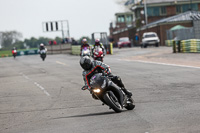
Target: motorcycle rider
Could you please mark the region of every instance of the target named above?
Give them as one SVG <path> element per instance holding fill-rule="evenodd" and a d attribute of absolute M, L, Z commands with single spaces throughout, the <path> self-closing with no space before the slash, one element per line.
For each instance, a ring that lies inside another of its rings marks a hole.
<path fill-rule="evenodd" d="M 15 47 L 13 47 L 12 52 L 14 59 L 17 53 L 17 48 Z"/>
<path fill-rule="evenodd" d="M 45 47 L 43 43 L 41 43 L 38 51 L 40 54 L 40 51 L 45 50 L 47 53 L 47 48 Z"/>
<path fill-rule="evenodd" d="M 90 78 L 96 73 L 102 73 L 102 70 L 107 73 L 108 77 L 116 84 L 120 87 L 127 96 L 129 99 L 132 95 L 132 93 L 128 90 L 127 90 L 122 82 L 121 78 L 118 76 L 114 76 L 111 72 L 111 71 L 110 67 L 106 64 L 99 61 L 93 60 L 95 61 L 91 61 L 91 59 L 87 56 L 85 56 L 80 59 L 80 64 L 83 69 L 84 69 L 82 74 L 85 84 L 81 89 L 84 90 L 88 89 L 89 91 L 90 89 L 90 84 L 89 86 Z"/>
<path fill-rule="evenodd" d="M 12 48 L 12 53 L 16 52 L 17 50 L 17 48 L 15 47 Z"/>
<path fill-rule="evenodd" d="M 81 55 L 82 50 L 85 46 L 86 47 L 90 50 L 90 45 L 88 43 L 86 38 L 85 37 L 82 41 L 82 43 L 80 51 L 80 57 Z"/>
<path fill-rule="evenodd" d="M 94 52 L 93 54 L 94 50 L 95 49 L 98 47 L 102 48 L 103 56 L 105 56 L 104 46 L 103 45 L 98 38 L 97 40 L 96 38 L 95 43 L 93 46 L 92 51 L 92 56 L 94 59 Z"/>

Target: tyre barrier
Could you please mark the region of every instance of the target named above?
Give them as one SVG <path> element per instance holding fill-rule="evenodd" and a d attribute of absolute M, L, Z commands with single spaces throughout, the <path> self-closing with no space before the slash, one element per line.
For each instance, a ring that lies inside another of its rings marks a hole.
<path fill-rule="evenodd" d="M 191 39 L 187 40 L 175 41 L 173 41 L 173 51 L 174 53 L 178 52 L 187 53 L 200 53 L 200 40 L 198 39 Z"/>
<path fill-rule="evenodd" d="M 80 50 L 81 46 L 80 45 L 76 46 L 78 45 L 72 45 L 71 48 L 72 53 L 71 51 L 72 55 L 80 55 Z"/>
<path fill-rule="evenodd" d="M 182 52 L 187 53 L 200 53 L 200 40 L 196 39 L 192 39 L 190 40 L 182 40 L 181 43 L 181 48 Z"/>
<path fill-rule="evenodd" d="M 169 47 L 172 47 L 173 45 L 174 40 L 165 40 L 165 45 Z"/>

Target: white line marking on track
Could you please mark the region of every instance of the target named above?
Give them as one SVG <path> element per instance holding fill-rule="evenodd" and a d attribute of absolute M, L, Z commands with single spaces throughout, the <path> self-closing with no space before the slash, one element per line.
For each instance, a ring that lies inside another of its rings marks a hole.
<path fill-rule="evenodd" d="M 135 60 L 122 59 L 118 59 L 118 60 L 122 60 L 130 62 L 133 61 L 134 62 L 138 62 L 152 64 L 156 64 L 160 65 L 173 66 L 178 67 L 191 68 L 200 69 L 200 67 L 190 66 L 185 65 L 171 64 L 165 63 L 153 62 L 149 61 Z"/>
<path fill-rule="evenodd" d="M 56 63 L 66 66 L 68 66 L 66 64 L 58 61 L 56 61 Z"/>
<path fill-rule="evenodd" d="M 48 96 L 50 96 L 50 94 L 46 91 L 44 87 L 43 87 L 39 84 L 36 82 L 33 83 L 39 88 Z M 32 81 L 29 77 L 22 73 L 19 73 L 26 79 Z"/>
<path fill-rule="evenodd" d="M 43 90 L 43 91 L 47 96 L 51 96 L 50 95 L 41 85 L 36 82 L 33 83 L 42 90 Z"/>

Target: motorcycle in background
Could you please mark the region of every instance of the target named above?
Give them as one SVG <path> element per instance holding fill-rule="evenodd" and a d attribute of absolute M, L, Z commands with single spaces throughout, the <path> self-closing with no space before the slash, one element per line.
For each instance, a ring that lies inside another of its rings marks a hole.
<path fill-rule="evenodd" d="M 46 50 L 44 49 L 39 51 L 40 55 L 40 56 L 42 59 L 44 61 L 46 57 Z"/>
<path fill-rule="evenodd" d="M 97 60 L 103 62 L 103 57 L 104 57 L 102 48 L 98 47 L 97 48 L 93 50 L 93 56 L 94 60 Z"/>
<path fill-rule="evenodd" d="M 89 48 L 85 47 L 84 47 L 81 52 L 81 57 L 87 56 L 90 57 L 91 56 L 91 52 Z"/>
<path fill-rule="evenodd" d="M 17 55 L 17 50 L 12 50 L 12 54 L 15 59 Z"/>

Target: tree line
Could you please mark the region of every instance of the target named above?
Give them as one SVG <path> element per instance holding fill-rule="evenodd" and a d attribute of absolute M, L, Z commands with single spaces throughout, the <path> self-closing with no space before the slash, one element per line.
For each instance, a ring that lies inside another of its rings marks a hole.
<path fill-rule="evenodd" d="M 48 42 L 54 40 L 58 43 L 57 44 L 61 43 L 62 39 L 63 38 L 57 37 L 56 36 L 53 40 L 53 38 L 41 37 L 38 38 L 32 37 L 30 39 L 26 39 L 22 40 L 22 33 L 15 31 L 6 31 L 4 32 L 0 32 L 0 44 L 2 48 L 2 50 L 9 50 L 13 48 L 14 47 L 15 47 L 18 49 L 33 48 L 37 48 L 39 45 L 39 44 L 43 43 L 43 44 L 47 45 L 50 43 Z"/>
<path fill-rule="evenodd" d="M 53 38 L 41 37 L 38 38 L 32 37 L 30 39 L 26 39 L 22 40 L 22 33 L 21 33 L 17 31 L 6 31 L 4 32 L 0 32 L 0 44 L 2 48 L 2 50 L 9 50 L 16 46 L 17 49 L 34 48 L 38 48 L 41 43 L 46 44 L 44 45 L 49 45 L 49 42 L 54 41 L 52 40 L 56 41 L 57 44 L 59 44 L 63 43 L 63 39 L 59 37 L 55 37 L 53 40 Z M 90 44 L 91 40 L 90 38 L 86 36 L 82 36 L 81 38 L 77 40 L 77 41 L 73 39 L 72 44 L 74 43 L 78 45 L 80 45 L 83 38 L 86 38 Z"/>

